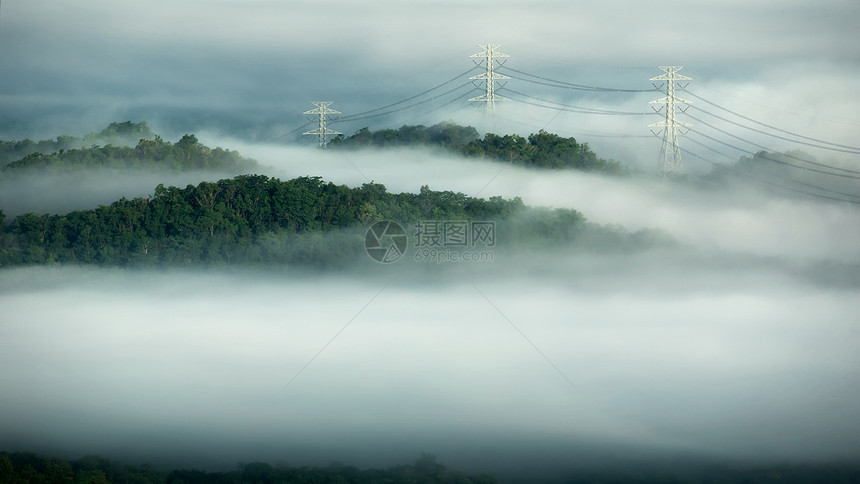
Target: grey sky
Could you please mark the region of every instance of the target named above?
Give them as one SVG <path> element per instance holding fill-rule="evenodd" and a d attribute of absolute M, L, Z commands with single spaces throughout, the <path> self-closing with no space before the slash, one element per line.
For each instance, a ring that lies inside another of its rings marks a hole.
<path fill-rule="evenodd" d="M 568 82 L 628 88 L 648 88 L 658 65 L 685 64 L 684 73 L 694 78 L 690 90 L 760 120 L 835 142 L 857 145 L 860 103 L 854 82 L 860 70 L 860 41 L 856 26 L 860 5 L 848 0 L 813 4 L 798 1 L 716 2 L 488 2 L 389 1 L 385 2 L 173 1 L 134 2 L 34 0 L 6 3 L 0 15 L 0 68 L 5 74 L 0 84 L 0 134 L 7 138 L 81 134 L 117 120 L 147 120 L 170 137 L 207 128 L 248 139 L 268 140 L 304 123 L 300 113 L 310 107 L 310 100 L 329 99 L 345 114 L 372 109 L 414 95 L 469 68 L 478 43 L 501 43 L 512 67 Z M 494 125 L 486 126 L 464 100 L 428 114 L 439 103 L 432 103 L 397 114 L 339 126 L 348 134 L 365 124 L 375 127 L 396 127 L 403 123 L 428 123 L 449 119 L 481 128 L 527 134 L 543 128 L 588 141 L 605 156 L 648 167 L 659 145 L 654 139 L 600 138 L 588 134 L 647 135 L 652 118 L 584 116 L 505 102 Z M 646 112 L 653 94 L 596 96 L 510 80 L 509 89 L 570 104 Z M 764 137 L 777 151 L 795 147 Z M 757 134 L 741 130 L 741 134 L 759 141 Z"/>
<path fill-rule="evenodd" d="M 392 465 L 431 450 L 452 466 L 493 471 L 569 465 L 570 455 L 691 455 L 776 462 L 858 457 L 860 429 L 860 334 L 856 325 L 860 223 L 857 205 L 785 198 L 744 190 L 708 194 L 640 179 L 610 179 L 579 173 L 547 173 L 414 151 L 335 153 L 265 142 L 302 124 L 311 100 L 328 99 L 344 114 L 365 111 L 412 96 L 468 69 L 478 43 L 497 42 L 510 57 L 509 66 L 546 77 L 590 85 L 647 89 L 660 64 L 685 64 L 691 92 L 778 127 L 855 147 L 859 145 L 860 5 L 855 1 L 584 2 L 398 1 L 377 2 L 28 0 L 3 2 L 0 24 L 0 138 L 44 138 L 99 130 L 112 121 L 146 121 L 169 138 L 196 131 L 203 143 L 235 149 L 265 165 L 264 174 L 286 178 L 316 174 L 338 184 L 384 183 L 390 191 L 453 190 L 472 195 L 522 197 L 526 203 L 581 210 L 592 222 L 663 230 L 683 245 L 675 251 L 621 255 L 522 252 L 489 267 L 448 267 L 433 279 L 408 270 L 300 277 L 282 274 L 30 268 L 0 271 L 0 449 L 58 452 L 70 457 L 99 452 L 131 461 L 230 467 L 236 460 L 285 460 L 298 465 L 340 460 L 361 465 Z M 651 170 L 660 144 L 655 138 L 607 138 L 589 135 L 648 135 L 648 116 L 587 116 L 503 102 L 493 130 L 526 134 L 543 128 L 588 142 L 600 155 Z M 10 211 L 62 211 L 150 193 L 158 181 L 182 185 L 217 176 L 199 172 L 169 178 L 87 172 L 74 180 L 18 178 L 0 184 L 0 202 Z M 559 90 L 511 79 L 508 88 L 553 101 L 625 111 L 647 111 L 654 92 L 612 95 Z M 365 122 L 375 128 L 451 120 L 488 130 L 480 111 L 461 102 L 429 113 L 435 103 Z M 399 278 L 285 392 L 280 389 L 393 275 Z M 493 307 L 493 303 L 576 383 L 572 389 Z M 782 151 L 800 147 L 741 130 L 741 135 Z M 817 156 L 856 167 L 858 156 L 808 149 Z M 349 133 L 363 124 L 342 124 L 334 127 Z"/>

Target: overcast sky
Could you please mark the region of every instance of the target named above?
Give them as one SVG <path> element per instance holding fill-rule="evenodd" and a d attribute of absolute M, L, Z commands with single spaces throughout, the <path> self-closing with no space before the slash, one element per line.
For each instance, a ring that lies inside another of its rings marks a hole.
<path fill-rule="evenodd" d="M 860 71 L 860 3 L 834 0 L 814 4 L 792 0 L 696 2 L 569 1 L 437 1 L 303 2 L 256 0 L 118 2 L 103 0 L 30 0 L 4 2 L 0 14 L 0 134 L 3 138 L 46 137 L 95 131 L 116 120 L 146 120 L 170 137 L 207 128 L 229 135 L 258 140 L 272 139 L 306 122 L 300 112 L 312 108 L 310 100 L 331 100 L 346 115 L 390 104 L 452 79 L 472 66 L 469 55 L 479 52 L 478 43 L 494 42 L 510 56 L 508 66 L 534 74 L 575 83 L 633 89 L 650 89 L 649 78 L 660 74 L 657 65 L 685 65 L 683 73 L 694 78 L 689 91 L 760 120 L 830 141 L 856 146 L 860 120 L 856 80 Z M 527 133 L 543 128 L 590 142 L 604 156 L 652 167 L 660 141 L 649 138 L 608 138 L 604 135 L 646 136 L 652 117 L 579 115 L 510 102 L 501 105 L 494 123 L 485 123 L 465 99 L 474 94 L 465 90 L 389 116 L 335 126 L 348 134 L 365 125 L 377 128 L 450 119 L 486 130 Z M 532 96 L 580 106 L 647 112 L 655 93 L 597 94 L 557 89 L 512 79 L 506 87 Z M 779 150 L 799 148 L 771 137 L 765 146 Z M 755 132 L 732 127 L 741 137 L 762 140 Z M 732 158 L 744 153 L 719 146 Z"/>
<path fill-rule="evenodd" d="M 590 456 L 680 455 L 779 462 L 856 458 L 860 442 L 860 334 L 856 325 L 860 223 L 857 205 L 738 191 L 705 193 L 646 180 L 531 170 L 416 151 L 346 153 L 309 150 L 293 136 L 261 144 L 301 126 L 311 101 L 330 100 L 346 115 L 391 104 L 453 79 L 470 68 L 479 43 L 499 43 L 512 68 L 571 83 L 646 90 L 659 65 L 684 65 L 691 93 L 784 129 L 842 144 L 859 146 L 860 2 L 830 0 L 814 4 L 792 0 L 695 2 L 641 1 L 210 1 L 6 0 L 0 12 L 0 139 L 45 138 L 100 130 L 112 121 L 146 121 L 170 140 L 195 131 L 204 143 L 236 149 L 264 164 L 264 173 L 283 178 L 315 174 L 339 184 L 384 183 L 392 192 L 417 191 L 421 185 L 479 196 L 520 196 L 528 204 L 575 208 L 595 223 L 664 230 L 684 248 L 633 255 L 516 252 L 486 268 L 455 267 L 430 280 L 409 269 L 344 276 L 61 268 L 24 268 L 0 272 L 0 450 L 52 451 L 72 458 L 95 452 L 128 461 L 230 468 L 236 460 L 285 460 L 298 465 L 342 460 L 360 465 L 396 465 L 428 450 L 460 468 L 529 472 L 570 466 L 570 454 L 592 463 Z M 599 154 L 645 168 L 654 167 L 659 145 L 646 128 L 654 117 L 579 115 L 504 101 L 491 123 L 465 101 L 467 89 L 389 116 L 361 121 L 374 128 L 447 120 L 524 135 L 542 128 L 589 142 Z M 60 212 L 150 193 L 158 182 L 182 184 L 218 176 L 196 173 L 166 177 L 90 172 L 75 179 L 19 178 L 0 184 L 0 202 L 10 215 L 28 210 Z M 567 104 L 634 112 L 646 112 L 656 92 L 603 94 L 558 89 L 511 79 L 507 89 Z M 733 126 L 733 133 L 782 151 L 801 147 Z M 354 322 L 284 391 L 284 385 L 354 316 Z M 856 167 L 857 156 L 807 148 L 816 155 Z M 360 122 L 333 125 L 348 134 L 364 125 Z M 432 94 L 467 83 L 468 74 Z"/>

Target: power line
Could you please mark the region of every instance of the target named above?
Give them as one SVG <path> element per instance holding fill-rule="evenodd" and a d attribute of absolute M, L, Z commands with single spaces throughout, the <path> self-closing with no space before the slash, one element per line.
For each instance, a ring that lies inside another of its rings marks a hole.
<path fill-rule="evenodd" d="M 655 90 L 653 89 L 638 90 L 636 89 L 622 89 L 587 85 L 571 83 L 563 81 L 556 80 L 533 74 L 505 66 L 501 67 L 506 70 L 507 70 L 531 77 L 556 84 L 558 85 L 544 84 L 554 87 L 564 88 L 587 91 L 606 92 L 614 92 L 618 93 L 622 92 L 627 93 L 652 92 Z M 532 81 L 517 78 L 517 79 L 529 82 L 534 82 L 539 84 L 543 84 L 536 81 Z"/>
<path fill-rule="evenodd" d="M 269 143 L 273 142 L 300 131 L 313 123 L 309 121 L 302 125 L 286 133 L 280 135 L 274 138 L 268 139 L 262 143 Z"/>
<path fill-rule="evenodd" d="M 744 119 L 759 125 L 784 133 L 804 139 L 843 148 L 854 150 L 860 150 L 860 147 L 838 144 L 815 138 L 806 136 L 779 128 L 756 120 L 728 109 L 691 92 L 687 91 L 689 95 L 717 108 Z"/>
<path fill-rule="evenodd" d="M 797 184 L 805 186 L 822 191 L 840 195 L 842 195 L 860 199 L 860 195 L 853 193 L 848 193 L 822 187 L 809 183 L 782 176 L 776 173 L 770 173 L 769 175 Z M 689 141 L 715 153 L 735 161 L 731 156 L 706 145 L 694 139 L 689 138 Z M 692 154 L 696 157 L 719 167 L 730 171 L 735 175 L 739 175 L 732 167 L 705 159 L 693 153 Z"/>
<path fill-rule="evenodd" d="M 860 179 L 860 176 L 856 176 L 847 174 L 835 173 L 830 172 L 808 167 L 796 165 L 785 161 L 770 157 L 766 154 L 756 153 L 746 150 L 709 136 L 694 129 L 690 129 L 690 132 L 695 133 L 706 138 L 749 155 L 754 156 L 776 163 L 812 172 L 845 178 Z M 765 148 L 765 151 L 772 151 Z"/>
<path fill-rule="evenodd" d="M 689 138 L 690 141 L 708 150 L 725 157 L 734 162 L 739 161 L 733 157 L 707 145 L 703 143 L 692 138 Z"/>
<path fill-rule="evenodd" d="M 686 149 L 681 148 L 683 152 L 725 170 L 732 176 L 748 178 L 757 182 L 761 183 L 781 189 L 810 196 L 829 200 L 854 204 L 860 204 L 860 201 L 848 200 L 842 198 L 838 198 L 788 187 L 755 177 L 747 173 L 740 173 L 723 164 L 712 161 Z M 819 190 L 834 193 L 842 193 L 803 183 L 802 184 L 807 185 Z M 788 178 L 787 180 L 797 183 L 802 183 Z M 846 194 L 855 197 L 857 195 Z"/>
<path fill-rule="evenodd" d="M 824 146 L 803 141 L 791 139 L 786 137 L 771 133 L 741 124 L 718 115 L 709 112 L 694 106 L 694 108 L 703 113 L 739 127 L 775 138 L 794 143 L 822 149 L 847 153 L 854 154 L 860 154 L 860 151 L 854 150 L 848 150 L 839 148 Z"/>
<path fill-rule="evenodd" d="M 340 120 L 343 121 L 351 120 L 368 114 L 374 113 L 402 104 L 410 101 L 436 90 L 457 80 L 462 78 L 465 75 L 477 69 L 477 65 L 458 75 L 438 85 L 417 94 L 388 105 L 362 112 L 341 117 Z"/>
<path fill-rule="evenodd" d="M 786 153 L 783 156 L 821 167 L 844 172 L 845 173 L 835 173 L 818 170 L 808 167 L 800 166 L 781 161 L 771 160 L 780 163 L 797 168 L 826 174 L 834 176 L 840 176 L 848 178 L 860 178 L 860 176 L 853 176 L 850 174 L 856 174 L 860 175 L 860 172 L 832 166 L 797 157 Z M 688 114 L 689 118 L 697 122 L 738 140 L 769 152 L 776 152 L 765 146 L 758 144 L 735 135 L 694 117 Z M 745 153 L 755 155 L 755 153 L 746 150 L 729 144 L 706 135 L 696 130 L 691 131 L 717 142 L 738 150 Z"/>
<path fill-rule="evenodd" d="M 582 136 L 592 137 L 613 138 L 621 138 L 625 139 L 640 138 L 652 138 L 652 135 L 644 135 L 622 134 L 603 134 L 583 132 L 578 132 Z"/>
<path fill-rule="evenodd" d="M 413 104 L 388 111 L 359 117 L 342 117 L 332 122 L 333 123 L 349 122 L 378 117 L 388 115 L 424 104 L 445 96 L 463 88 L 472 85 L 471 83 L 465 83 L 454 88 L 432 97 L 415 103 Z"/>
<path fill-rule="evenodd" d="M 569 105 L 534 97 L 528 95 L 505 87 L 503 90 L 525 98 L 544 103 L 554 104 L 560 107 L 549 106 L 512 98 L 511 100 L 540 107 L 578 113 L 587 114 L 610 115 L 640 115 L 653 116 L 655 113 L 647 112 L 629 112 L 609 110 L 594 108 L 588 108 L 579 106 Z"/>
<path fill-rule="evenodd" d="M 431 109 L 411 118 L 412 120 L 420 119 L 425 116 L 429 114 L 442 109 L 458 101 L 464 100 L 466 96 L 470 95 L 471 93 L 480 90 L 477 88 L 473 88 L 473 89 L 450 100 L 436 107 Z"/>

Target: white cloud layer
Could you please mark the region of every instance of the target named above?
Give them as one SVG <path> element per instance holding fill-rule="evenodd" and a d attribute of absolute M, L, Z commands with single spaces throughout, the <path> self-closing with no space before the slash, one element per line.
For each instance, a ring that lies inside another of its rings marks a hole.
<path fill-rule="evenodd" d="M 316 174 L 338 184 L 384 183 L 390 191 L 451 190 L 479 196 L 521 196 L 526 203 L 580 209 L 592 222 L 663 230 L 686 246 L 673 251 L 630 255 L 522 254 L 489 267 L 455 267 L 431 278 L 423 271 L 394 270 L 394 281 L 285 389 L 285 384 L 386 284 L 388 272 L 346 276 L 30 268 L 0 271 L 0 450 L 111 454 L 132 462 L 180 460 L 220 468 L 244 460 L 391 465 L 431 450 L 452 467 L 489 470 L 568 465 L 570 454 L 622 449 L 785 461 L 858 457 L 860 426 L 860 328 L 856 325 L 860 222 L 858 206 L 740 191 L 710 193 L 638 179 L 609 179 L 577 173 L 543 172 L 416 151 L 326 153 L 265 143 L 300 125 L 311 100 L 329 99 L 346 114 L 372 109 L 415 95 L 468 68 L 477 43 L 499 42 L 516 69 L 573 83 L 644 89 L 659 65 L 681 64 L 694 79 L 689 90 L 737 112 L 807 136 L 858 147 L 859 3 L 846 1 L 672 2 L 392 2 L 165 1 L 135 2 L 29 0 L 4 3 L 0 16 L 0 138 L 38 138 L 100 130 L 111 121 L 146 120 L 169 140 L 193 131 L 208 145 L 228 147 L 269 166 L 264 173 L 284 178 Z M 505 102 L 492 125 L 459 103 L 440 108 L 437 102 L 365 122 L 374 128 L 451 119 L 486 130 L 527 134 L 542 128 L 591 143 L 599 155 L 651 171 L 660 145 L 653 139 L 599 135 L 648 135 L 649 116 L 586 116 Z M 182 185 L 213 177 L 197 173 L 171 178 L 89 173 L 74 182 L 49 178 L 0 184 L 3 210 L 61 212 L 148 193 L 160 182 Z M 624 111 L 647 111 L 651 93 L 612 96 L 549 88 L 512 79 L 507 88 L 552 101 Z M 734 127 L 726 130 L 780 151 L 802 147 Z M 819 158 L 857 168 L 856 155 L 805 148 Z M 574 384 L 574 388 L 504 319 L 509 318 Z M 687 157 L 691 173 L 709 169 Z M 349 134 L 363 123 L 333 125 Z M 743 153 L 711 144 L 729 156 L 722 163 Z"/>
<path fill-rule="evenodd" d="M 0 448 L 30 443 L 35 449 L 76 454 L 97 452 L 161 462 L 182 454 L 199 466 L 248 459 L 324 461 L 339 459 L 366 465 L 388 465 L 430 450 L 452 465 L 488 470 L 527 465 L 537 450 L 524 442 L 535 440 L 560 452 L 582 445 L 615 445 L 650 451 L 766 461 L 831 459 L 857 455 L 860 332 L 852 318 L 860 309 L 852 290 L 813 284 L 770 267 L 720 269 L 677 262 L 668 273 L 651 256 L 643 255 L 620 273 L 585 255 L 533 260 L 528 272 L 505 263 L 501 278 L 460 271 L 429 280 L 410 272 L 380 273 L 375 277 L 288 277 L 270 274 L 164 273 L 77 269 L 17 269 L 0 274 L 0 302 L 7 316 L 0 326 L 4 393 L 0 403 Z M 580 270 L 553 275 L 546 264 Z M 286 387 L 324 345 L 326 349 Z M 650 287 L 657 279 L 666 292 Z M 351 320 L 345 331 L 325 346 Z M 395 281 L 379 293 L 391 276 Z"/>

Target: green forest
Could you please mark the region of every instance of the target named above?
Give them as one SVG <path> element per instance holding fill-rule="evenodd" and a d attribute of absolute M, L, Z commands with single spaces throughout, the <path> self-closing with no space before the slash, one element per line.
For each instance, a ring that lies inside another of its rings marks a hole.
<path fill-rule="evenodd" d="M 470 158 L 480 158 L 503 162 L 523 167 L 553 169 L 571 169 L 617 175 L 629 174 L 630 170 L 618 162 L 601 159 L 589 147 L 587 143 L 579 143 L 573 138 L 566 138 L 542 130 L 525 138 L 518 135 L 499 135 L 487 133 L 482 139 L 475 128 L 461 126 L 451 122 L 446 122 L 427 127 L 420 125 L 405 125 L 398 129 L 386 129 L 375 131 L 363 128 L 351 136 L 337 135 L 328 146 L 334 149 L 383 148 L 420 146 L 435 147 Z"/>
<path fill-rule="evenodd" d="M 33 169 L 58 172 L 72 172 L 96 168 L 121 169 L 141 169 L 175 171 L 209 170 L 229 174 L 247 173 L 261 168 L 256 162 L 242 157 L 238 152 L 219 148 L 210 148 L 200 143 L 194 134 L 186 134 L 174 144 L 152 133 L 145 122 L 137 123 L 127 122 L 113 123 L 99 133 L 92 133 L 80 138 L 69 136 L 60 136 L 53 140 L 34 142 L 28 139 L 17 141 L 0 141 L 0 176 L 10 176 Z"/>
<path fill-rule="evenodd" d="M 152 139 L 156 136 L 145 121 L 137 123 L 127 121 L 123 122 L 114 122 L 99 132 L 92 132 L 80 137 L 61 135 L 54 139 L 49 139 L 38 141 L 27 139 L 15 141 L 0 141 L 0 167 L 21 159 L 28 155 L 35 153 L 48 154 L 73 149 L 110 144 L 120 146 L 134 146 L 142 139 Z"/>
<path fill-rule="evenodd" d="M 56 215 L 21 214 L 7 223 L 1 210 L 0 221 L 3 225 L 0 266 L 31 264 L 76 263 L 114 265 L 172 265 L 245 263 L 338 267 L 362 259 L 364 230 L 375 220 L 394 220 L 408 227 L 420 220 L 492 220 L 498 224 L 500 247 L 561 245 L 582 242 L 605 248 L 612 245 L 624 250 L 670 243 L 661 233 L 646 231 L 630 234 L 617 227 L 602 227 L 589 223 L 575 210 L 526 207 L 520 199 L 476 198 L 449 191 L 433 191 L 425 186 L 417 193 L 389 193 L 382 184 L 368 183 L 356 188 L 326 182 L 318 177 L 302 177 L 285 181 L 260 175 L 241 175 L 215 182 L 204 182 L 182 188 L 159 185 L 150 197 L 119 200 L 107 206 Z"/>
<path fill-rule="evenodd" d="M 235 470 L 214 472 L 192 469 L 163 472 L 155 470 L 149 466 L 121 465 L 99 456 L 88 456 L 72 461 L 54 457 L 47 457 L 29 453 L 0 453 L 0 481 L 4 484 L 230 484 L 327 484 L 360 483 L 415 484 L 419 483 L 458 484 L 490 484 L 499 482 L 496 478 L 486 474 L 472 475 L 448 469 L 431 454 L 423 454 L 411 464 L 399 465 L 385 469 L 371 469 L 361 470 L 356 467 L 335 463 L 325 467 L 295 467 L 287 465 L 272 465 L 259 462 L 239 464 Z"/>
<path fill-rule="evenodd" d="M 417 193 L 389 193 L 382 184 L 369 183 L 353 188 L 324 181 L 318 177 L 302 177 L 284 181 L 266 176 L 244 174 L 229 178 L 182 187 L 158 185 L 150 196 L 116 201 L 108 205 L 61 214 L 26 213 L 8 219 L 0 206 L 0 267 L 36 264 L 96 264 L 118 266 L 146 265 L 243 264 L 314 267 L 343 267 L 364 259 L 364 232 L 375 220 L 393 220 L 407 228 L 419 221 L 494 221 L 501 235 L 498 249 L 560 247 L 575 244 L 608 250 L 628 250 L 672 243 L 667 236 L 653 230 L 631 234 L 619 227 L 603 227 L 589 222 L 576 210 L 526 207 L 520 199 L 476 198 L 448 191 L 433 191 L 425 186 Z M 202 145 L 192 133 L 173 144 L 152 133 L 146 124 L 128 122 L 112 124 L 100 132 L 80 138 L 61 136 L 53 141 L 2 142 L 3 155 L 7 160 L 23 153 L 23 158 L 6 163 L 0 170 L 0 177 L 14 177 L 16 173 L 72 172 L 99 169 L 159 168 L 172 171 L 213 170 L 231 174 L 253 172 L 261 166 L 236 152 Z M 480 140 L 474 128 L 442 123 L 431 127 L 405 126 L 398 130 L 360 131 L 354 136 L 333 141 L 338 150 L 369 146 L 403 146 L 420 144 L 452 150 L 474 157 L 486 157 L 539 167 L 585 166 L 598 167 L 602 162 L 583 144 L 543 132 L 524 138 L 489 134 Z M 97 139 L 128 140 L 141 136 L 132 146 L 107 146 L 73 147 Z M 56 150 L 48 155 L 36 150 Z"/>
<path fill-rule="evenodd" d="M 324 467 L 306 466 L 297 467 L 285 464 L 273 465 L 261 462 L 240 463 L 231 471 L 207 471 L 195 469 L 157 470 L 148 465 L 135 466 L 113 462 L 103 457 L 92 455 L 73 460 L 27 453 L 0 453 L 0 481 L 4 484 L 295 484 L 485 484 L 504 482 L 503 476 L 488 474 L 470 474 L 449 469 L 432 454 L 424 453 L 411 464 L 399 465 L 384 469 L 362 469 L 336 462 Z M 701 464 L 692 469 L 676 470 L 665 464 L 666 469 L 654 468 L 650 465 L 628 468 L 622 465 L 604 465 L 598 470 L 569 470 L 564 482 L 598 484 L 642 483 L 785 484 L 815 484 L 854 483 L 860 481 L 860 466 L 840 464 L 787 465 L 735 468 L 722 464 Z"/>

